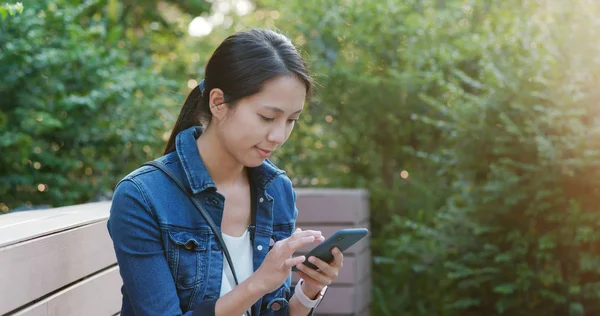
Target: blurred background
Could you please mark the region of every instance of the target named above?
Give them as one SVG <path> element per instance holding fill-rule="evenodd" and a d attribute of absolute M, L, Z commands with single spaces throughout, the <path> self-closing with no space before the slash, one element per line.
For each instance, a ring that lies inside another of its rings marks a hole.
<path fill-rule="evenodd" d="M 203 77 L 203 67 L 218 44 L 231 33 L 252 27 L 277 29 L 292 39 L 308 62 L 319 86 L 289 141 L 273 159 L 299 187 L 365 188 L 369 190 L 373 257 L 372 315 L 600 315 L 600 106 L 600 2 L 589 0 L 285 0 L 229 0 L 191 1 L 153 0 L 27 1 L 21 4 L 9 1 L 0 6 L 0 214 L 109 199 L 118 180 L 144 162 L 161 155 L 183 100 Z"/>

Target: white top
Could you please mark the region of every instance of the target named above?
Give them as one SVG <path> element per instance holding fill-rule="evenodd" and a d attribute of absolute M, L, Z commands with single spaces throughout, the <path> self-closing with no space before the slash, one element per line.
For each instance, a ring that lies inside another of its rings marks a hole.
<path fill-rule="evenodd" d="M 230 236 L 223 233 L 222 236 L 229 252 L 238 278 L 239 283 L 241 283 L 249 277 L 254 272 L 253 267 L 253 248 L 248 230 L 247 228 L 241 236 L 237 237 Z M 223 256 L 223 267 L 220 297 L 231 291 L 236 285 L 230 268 L 225 256 Z"/>

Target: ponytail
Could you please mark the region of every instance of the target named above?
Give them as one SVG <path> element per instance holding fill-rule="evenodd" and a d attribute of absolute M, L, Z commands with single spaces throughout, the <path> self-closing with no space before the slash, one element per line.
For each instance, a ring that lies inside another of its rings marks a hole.
<path fill-rule="evenodd" d="M 165 155 L 175 150 L 175 142 L 177 134 L 184 130 L 193 126 L 201 125 L 200 119 L 201 117 L 201 103 L 203 103 L 203 96 L 199 87 L 195 87 L 189 94 L 180 112 L 175 125 L 171 133 L 166 147 L 164 153 Z"/>

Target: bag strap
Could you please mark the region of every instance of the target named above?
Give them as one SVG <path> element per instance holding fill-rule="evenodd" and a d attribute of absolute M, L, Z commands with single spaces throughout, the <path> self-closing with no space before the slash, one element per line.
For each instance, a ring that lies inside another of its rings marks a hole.
<path fill-rule="evenodd" d="M 195 206 L 200 212 L 209 225 L 212 231 L 218 240 L 233 275 L 236 285 L 239 285 L 238 279 L 232 261 L 230 254 L 220 232 L 216 226 L 216 225 L 210 216 L 205 210 L 200 203 L 186 188 L 176 175 L 172 173 L 165 164 L 159 161 L 148 161 L 141 166 L 146 165 L 153 166 L 160 170 L 168 176 L 190 199 Z M 247 315 L 252 315 L 249 311 Z"/>
<path fill-rule="evenodd" d="M 250 185 L 251 207 L 251 223 L 249 227 L 248 227 L 250 234 L 251 242 L 254 247 L 254 241 L 256 229 L 257 206 L 257 196 L 256 188 L 252 183 L 252 178 L 250 175 L 250 169 L 248 169 L 248 176 Z"/>

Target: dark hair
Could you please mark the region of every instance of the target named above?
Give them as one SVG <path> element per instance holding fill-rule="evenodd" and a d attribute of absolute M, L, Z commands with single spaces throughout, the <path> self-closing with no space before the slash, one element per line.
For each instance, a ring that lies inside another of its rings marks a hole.
<path fill-rule="evenodd" d="M 310 94 L 312 83 L 304 61 L 290 40 L 282 34 L 267 29 L 252 29 L 234 34 L 225 39 L 216 49 L 206 65 L 203 94 L 198 87 L 194 88 L 187 98 L 181 110 L 171 134 L 164 153 L 166 154 L 175 150 L 175 140 L 178 133 L 192 126 L 201 125 L 201 121 L 210 122 L 212 115 L 209 106 L 209 94 L 212 89 L 218 88 L 223 91 L 226 104 L 230 107 L 234 106 L 236 100 L 252 95 L 259 92 L 264 82 L 269 79 L 279 75 L 294 75 L 305 83 L 307 96 Z"/>

